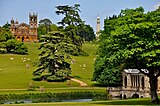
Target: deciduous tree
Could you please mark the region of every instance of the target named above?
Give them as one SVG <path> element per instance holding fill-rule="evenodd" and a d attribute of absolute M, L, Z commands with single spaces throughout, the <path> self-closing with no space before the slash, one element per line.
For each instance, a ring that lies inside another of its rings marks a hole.
<path fill-rule="evenodd" d="M 14 35 L 10 32 L 9 28 L 4 28 L 6 27 L 0 29 L 0 52 L 5 53 L 5 52 L 8 53 L 24 54 L 26 54 L 28 52 L 28 48 L 25 46 L 23 42 L 20 42 L 15 39 Z"/>
<path fill-rule="evenodd" d="M 160 20 L 159 15 L 160 17 L 160 11 L 158 10 L 146 13 L 144 13 L 144 8 L 140 7 L 136 9 L 130 9 L 122 10 L 122 11 L 118 17 L 114 18 L 106 19 L 105 21 L 105 25 L 103 33 L 100 37 L 100 44 L 98 52 L 98 57 L 96 61 L 95 68 L 94 79 L 98 81 L 100 79 L 104 76 L 106 70 L 111 71 L 109 70 L 117 69 L 121 70 L 126 69 L 137 69 L 142 73 L 146 75 L 149 78 L 151 97 L 153 103 L 158 103 L 159 101 L 157 94 L 157 79 L 160 75 L 160 43 L 160 28 Z M 147 69 L 149 73 L 147 73 L 140 69 Z M 113 72 L 109 73 L 112 74 Z"/>

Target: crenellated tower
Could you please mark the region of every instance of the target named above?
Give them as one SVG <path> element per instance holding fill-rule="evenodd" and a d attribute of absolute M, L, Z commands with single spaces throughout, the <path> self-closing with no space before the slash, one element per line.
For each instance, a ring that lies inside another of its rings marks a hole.
<path fill-rule="evenodd" d="M 32 13 L 34 14 L 29 13 L 29 23 L 31 27 L 37 27 L 37 13 Z"/>
<path fill-rule="evenodd" d="M 14 25 L 14 21 L 13 16 L 11 20 L 11 25 Z"/>
<path fill-rule="evenodd" d="M 37 34 L 37 13 L 32 13 L 34 14 L 29 13 L 29 23 L 31 30 L 30 34 L 34 34 L 33 35 Z"/>
<path fill-rule="evenodd" d="M 15 22 L 13 18 L 12 16 L 11 23 L 10 29 L 13 34 L 15 33 Z"/>

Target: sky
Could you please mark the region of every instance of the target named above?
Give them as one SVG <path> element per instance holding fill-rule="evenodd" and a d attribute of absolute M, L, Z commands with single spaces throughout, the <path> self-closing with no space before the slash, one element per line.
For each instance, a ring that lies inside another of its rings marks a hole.
<path fill-rule="evenodd" d="M 47 18 L 49 19 L 55 24 L 62 19 L 62 17 L 57 15 L 56 16 L 55 10 L 56 10 L 55 6 L 64 5 L 69 5 L 73 6 L 75 4 L 80 4 L 80 11 L 81 9 L 80 15 L 83 21 L 85 21 L 85 23 L 90 25 L 95 31 L 96 25 L 96 18 L 99 16 L 101 20 L 101 29 L 103 29 L 104 20 L 107 16 L 111 16 L 114 14 L 119 14 L 122 9 L 130 8 L 134 8 L 132 9 L 142 6 L 145 10 L 145 12 L 152 11 L 154 11 L 158 5 L 159 7 L 160 5 L 160 0 L 0 0 L 0 26 L 1 26 L 8 22 L 10 23 L 10 21 L 12 18 L 12 16 L 15 20 L 18 19 L 19 23 L 24 22 L 28 24 L 29 22 L 29 13 L 34 13 L 32 12 L 38 13 L 38 21 L 42 19 Z"/>

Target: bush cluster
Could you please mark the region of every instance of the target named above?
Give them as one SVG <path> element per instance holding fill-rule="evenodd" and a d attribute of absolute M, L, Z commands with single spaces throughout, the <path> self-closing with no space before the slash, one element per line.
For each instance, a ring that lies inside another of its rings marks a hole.
<path fill-rule="evenodd" d="M 65 77 L 58 77 L 54 75 L 55 76 L 51 76 L 47 78 L 47 81 L 50 82 L 63 82 L 69 79 Z"/>
<path fill-rule="evenodd" d="M 33 76 L 32 80 L 37 81 L 46 80 L 48 82 L 63 82 L 69 79 L 70 78 L 68 78 L 61 76 L 52 75 L 52 76 L 49 74 L 43 74 L 41 75 L 37 75 Z"/>

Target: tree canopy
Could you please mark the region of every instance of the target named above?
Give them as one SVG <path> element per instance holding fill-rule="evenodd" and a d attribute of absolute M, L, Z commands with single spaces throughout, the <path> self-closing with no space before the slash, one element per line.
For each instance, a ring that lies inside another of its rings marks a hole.
<path fill-rule="evenodd" d="M 116 16 L 110 17 L 105 19 L 105 23 L 104 30 L 101 35 L 100 38 L 99 42 L 98 56 L 95 63 L 95 71 L 93 76 L 93 80 L 95 80 L 104 84 L 107 86 L 114 84 L 118 84 L 120 83 L 120 79 L 119 77 L 121 72 L 125 69 L 137 69 L 142 73 L 149 77 L 149 79 L 151 90 L 151 94 L 152 102 L 154 103 L 158 103 L 159 101 L 158 99 L 156 89 L 157 91 L 157 79 L 160 75 L 160 42 L 160 20 L 159 15 L 160 17 L 160 12 L 158 9 L 154 11 L 146 13 L 144 13 L 144 11 L 143 7 L 138 7 L 140 8 L 132 9 L 128 9 L 122 10 L 120 14 Z M 113 81 L 117 76 L 117 81 L 112 82 L 102 76 L 108 76 L 112 76 Z M 146 73 L 142 70 L 140 69 L 147 69 L 149 73 Z M 117 71 L 119 70 L 120 72 Z"/>
<path fill-rule="evenodd" d="M 25 46 L 23 42 L 20 42 L 16 40 L 14 36 L 10 31 L 8 27 L 2 27 L 4 28 L 0 28 L 0 52 L 3 53 L 11 53 L 22 54 L 26 54 L 28 52 L 28 48 Z M 5 24 L 4 26 L 6 26 Z"/>
<path fill-rule="evenodd" d="M 79 36 L 85 40 L 86 41 L 92 41 L 96 39 L 93 28 L 89 25 L 84 25 L 81 29 L 80 27 L 78 33 L 79 31 Z"/>
<path fill-rule="evenodd" d="M 85 23 L 81 18 L 79 14 L 81 12 L 79 8 L 81 6 L 78 4 L 76 4 L 73 6 L 66 5 L 62 6 L 57 6 L 56 9 L 57 9 L 56 11 L 57 15 L 59 15 L 63 16 L 62 20 L 57 23 L 59 24 L 61 28 L 63 28 L 67 31 L 69 32 L 67 33 L 73 33 L 72 36 L 73 34 L 78 42 L 79 39 L 79 42 L 82 42 L 78 44 L 82 44 L 83 40 L 89 41 L 93 41 L 91 40 L 95 39 L 95 35 L 93 29 L 93 28 L 88 25 L 85 25 Z"/>
<path fill-rule="evenodd" d="M 84 24 L 81 18 L 80 17 L 79 13 L 80 11 L 79 7 L 81 6 L 79 4 L 75 4 L 74 6 L 65 5 L 61 6 L 56 6 L 57 11 L 56 9 L 57 16 L 58 15 L 63 15 L 64 16 L 60 22 L 57 23 L 63 26 L 61 27 L 71 26 L 71 25 L 75 26 L 79 26 L 83 24 Z"/>
<path fill-rule="evenodd" d="M 49 33 L 47 32 L 51 31 L 51 29 L 52 21 L 47 18 L 40 20 L 39 23 L 39 30 L 41 28 L 42 29 L 41 33 L 44 34 Z M 44 30 L 44 31 L 43 32 L 43 30 Z"/>
<path fill-rule="evenodd" d="M 55 8 L 59 9 L 55 12 L 58 14 L 65 14 L 65 18 L 60 22 L 63 26 L 64 27 L 54 27 L 56 26 L 50 27 L 54 29 L 54 31 L 51 31 L 42 36 L 44 42 L 41 45 L 39 49 L 41 50 L 41 54 L 38 55 L 40 56 L 36 65 L 37 65 L 37 69 L 33 72 L 33 75 L 36 76 L 32 79 L 37 80 L 38 77 L 38 80 L 46 79 L 48 81 L 54 81 L 60 78 L 62 82 L 66 77 L 68 77 L 71 72 L 70 68 L 70 64 L 68 61 L 70 56 L 68 55 L 79 55 L 80 51 L 81 53 L 82 51 L 81 47 L 83 42 L 81 37 L 77 35 L 78 33 L 78 25 L 80 25 L 79 19 L 80 20 L 81 20 L 78 13 L 78 5 L 75 5 L 75 7 L 70 6 L 66 5 L 68 6 L 59 6 Z M 45 76 L 45 79 L 43 74 L 48 74 Z M 72 22 L 71 23 L 67 21 L 68 20 Z M 75 19 L 75 16 L 77 20 L 73 20 Z M 66 20 L 66 17 L 67 18 L 69 19 Z M 66 9 L 67 7 L 67 11 Z M 78 16 L 78 20 L 77 18 Z"/>
<path fill-rule="evenodd" d="M 53 24 L 51 20 L 47 18 L 43 19 L 39 21 L 38 32 L 38 37 L 40 41 L 44 41 L 43 37 L 41 40 L 41 35 L 45 35 L 52 31 L 57 31 L 59 30 L 68 32 L 68 35 L 72 35 L 73 39 L 73 43 L 74 42 L 80 46 L 81 46 L 84 41 L 93 41 L 95 38 L 95 36 L 93 28 L 89 25 L 85 25 L 84 20 L 83 22 L 79 14 L 80 10 L 79 7 L 81 6 L 78 4 L 73 5 L 75 6 L 64 5 L 60 6 L 56 6 L 56 11 L 55 11 L 57 15 L 61 15 L 62 16 L 62 20 L 58 22 L 59 23 L 57 24 L 61 26 L 57 26 L 56 24 Z"/>
<path fill-rule="evenodd" d="M 46 42 L 43 42 L 40 47 L 41 48 L 38 48 L 42 50 L 41 54 L 39 54 L 40 57 L 38 62 L 37 65 L 38 67 L 34 73 L 32 74 L 36 75 L 40 75 L 45 73 L 49 74 L 48 75 L 49 80 L 51 76 L 55 76 L 60 77 L 68 76 L 70 72 L 70 65 L 66 60 L 68 56 L 69 55 L 65 55 L 69 52 L 72 52 L 74 45 L 71 44 L 70 41 L 64 33 L 57 31 L 53 31 L 55 32 L 50 32 L 49 35 L 45 35 Z M 58 72 L 61 71 L 63 71 L 61 72 L 66 74 L 59 76 Z M 64 72 L 65 71 L 67 72 Z"/>
<path fill-rule="evenodd" d="M 1 27 L 3 28 L 10 28 L 11 24 L 10 24 L 7 22 L 6 24 Z"/>
<path fill-rule="evenodd" d="M 38 29 L 38 37 L 41 42 L 41 35 L 44 35 L 51 31 L 52 31 L 51 25 L 52 27 L 52 21 L 50 19 L 46 18 L 41 20 L 40 19 L 38 26 L 37 31 Z"/>

